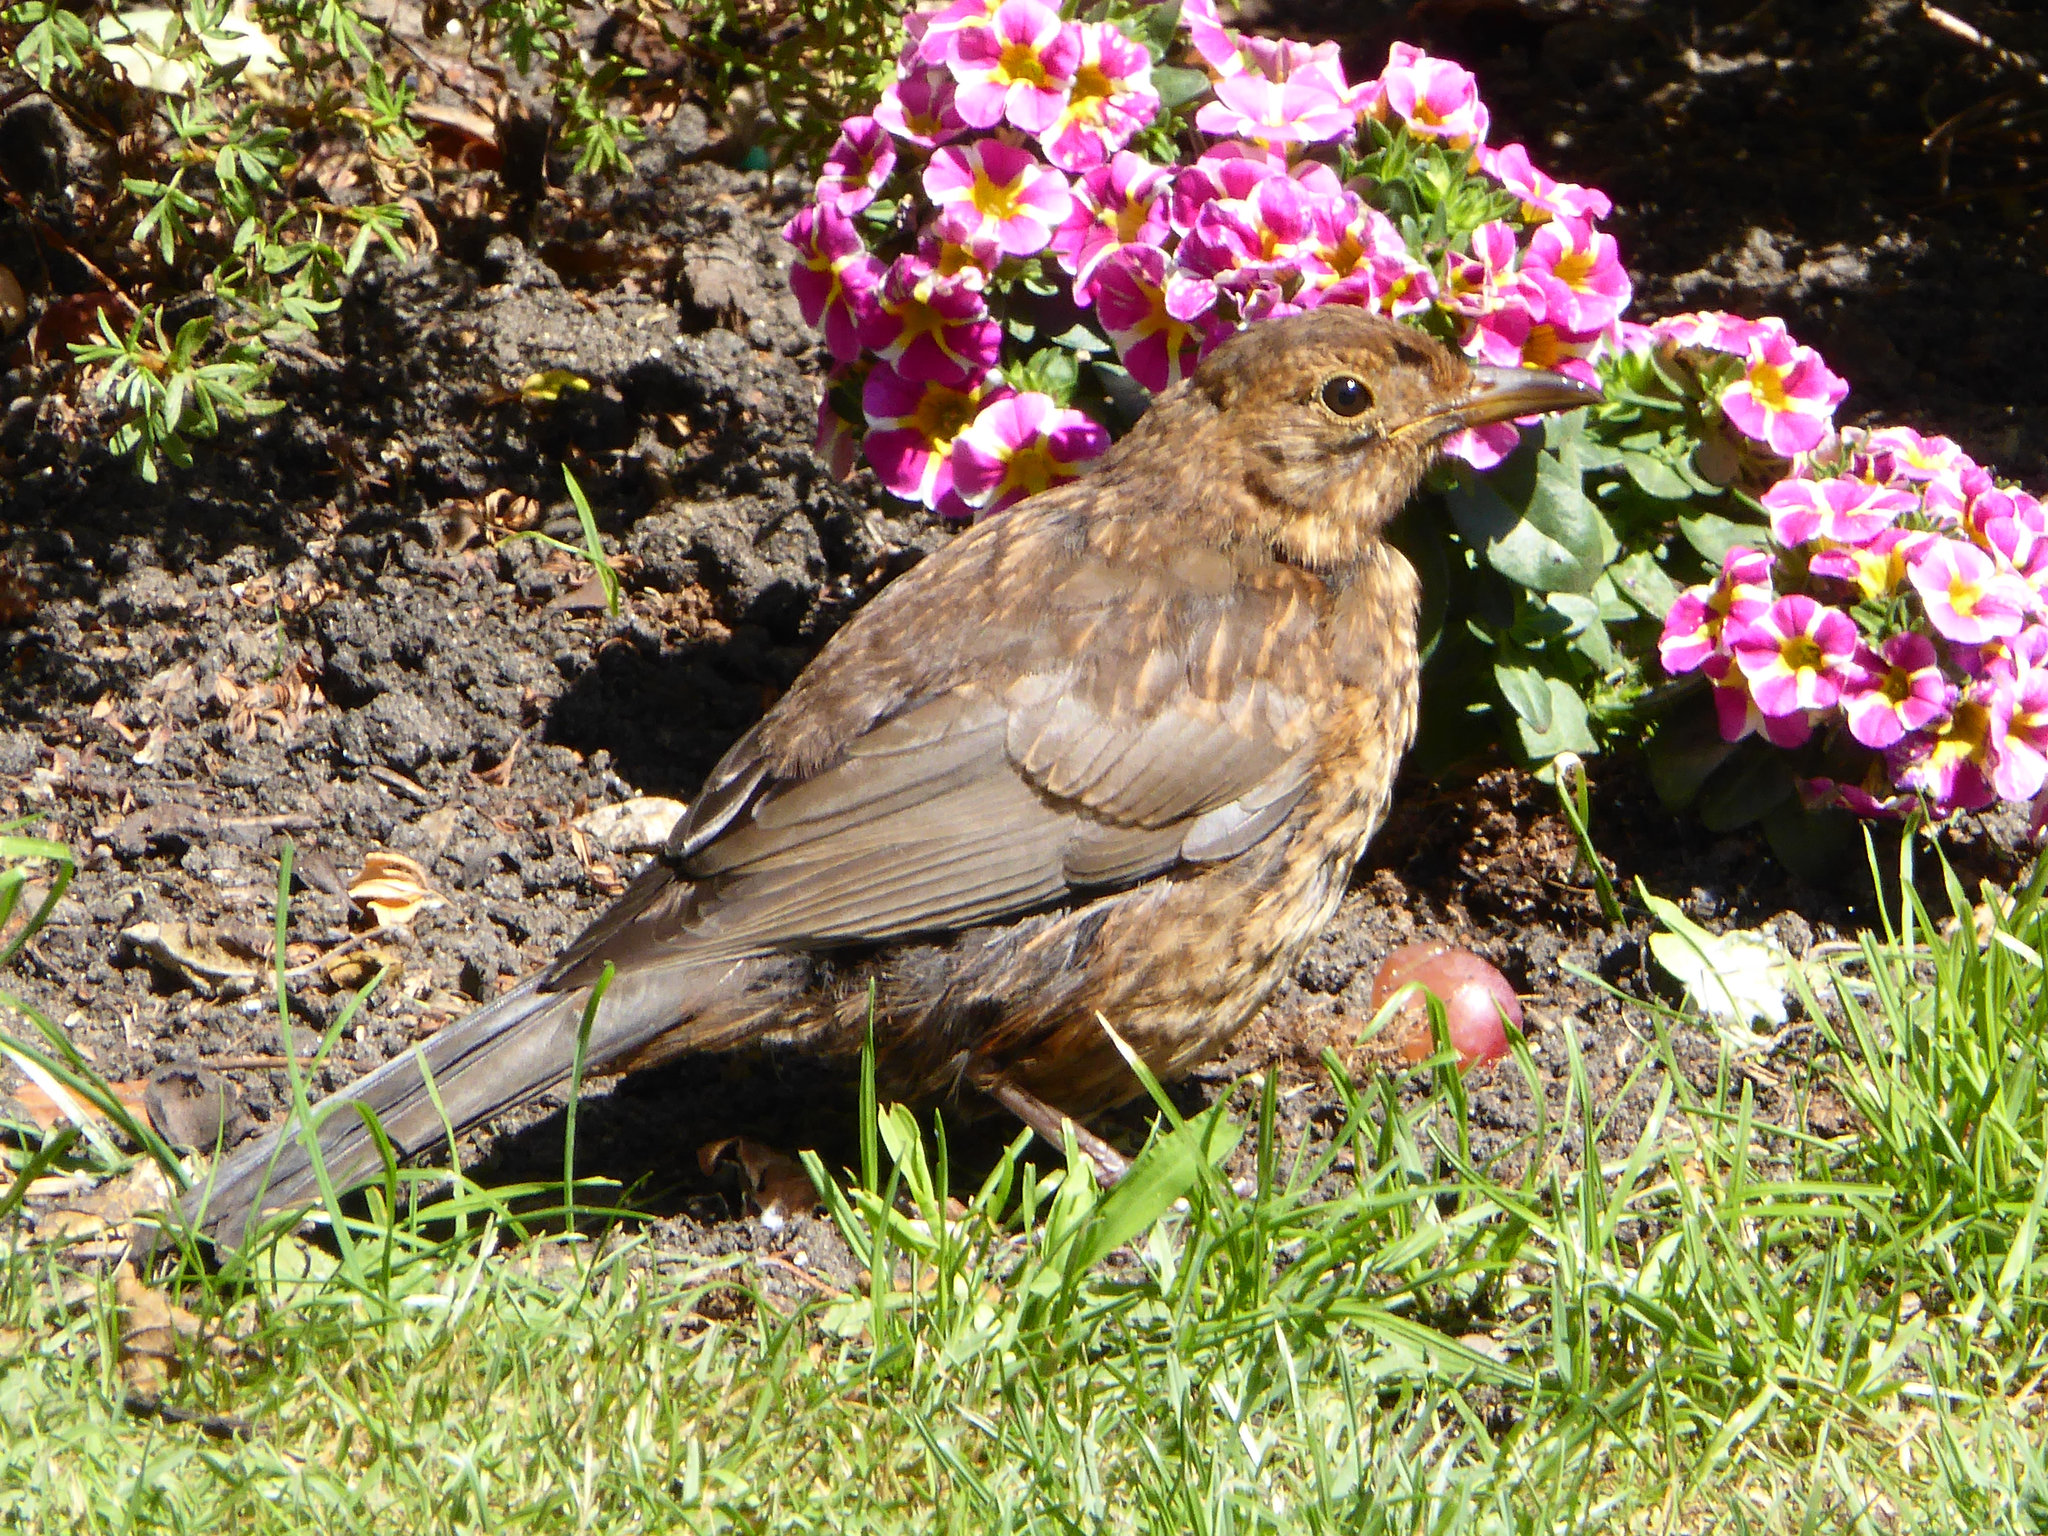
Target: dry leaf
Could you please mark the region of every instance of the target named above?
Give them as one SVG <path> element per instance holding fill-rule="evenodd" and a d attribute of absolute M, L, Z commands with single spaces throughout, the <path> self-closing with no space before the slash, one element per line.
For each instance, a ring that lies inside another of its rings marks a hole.
<path fill-rule="evenodd" d="M 417 862 L 404 855 L 379 849 L 365 856 L 362 871 L 349 885 L 349 897 L 367 909 L 380 930 L 406 926 L 419 911 L 446 906 L 446 901 L 428 886 L 426 873 Z"/>
<path fill-rule="evenodd" d="M 108 1123 L 105 1115 L 92 1103 L 67 1093 L 68 1106 L 59 1104 L 40 1086 L 33 1082 L 25 1082 L 12 1091 L 11 1095 L 38 1128 L 46 1132 L 53 1130 L 60 1124 L 74 1124 L 80 1116 L 99 1124 Z M 133 1081 L 107 1084 L 116 1099 L 140 1121 L 146 1114 L 145 1106 L 146 1080 L 138 1079 Z"/>
<path fill-rule="evenodd" d="M 671 833 L 687 811 L 687 803 L 656 796 L 642 796 L 595 809 L 576 819 L 571 825 L 602 842 L 615 854 L 658 851 L 665 845 Z"/>
<path fill-rule="evenodd" d="M 193 988 L 210 997 L 240 997 L 255 989 L 263 978 L 266 957 L 258 946 L 229 932 L 180 919 L 162 923 L 142 922 L 122 931 L 121 938 L 153 959 L 182 975 Z"/>

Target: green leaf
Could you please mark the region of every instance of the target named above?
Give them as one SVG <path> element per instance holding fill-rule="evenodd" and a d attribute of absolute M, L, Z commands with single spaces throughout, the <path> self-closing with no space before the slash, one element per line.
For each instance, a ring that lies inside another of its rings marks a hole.
<path fill-rule="evenodd" d="M 1589 591 L 1602 569 L 1603 525 L 1596 508 L 1584 493 L 1582 479 L 1552 454 L 1522 450 L 1484 479 L 1462 479 L 1445 494 L 1458 530 L 1500 574 L 1519 585 L 1539 591 Z"/>
<path fill-rule="evenodd" d="M 1635 604 L 1625 599 L 1615 585 L 1614 576 L 1615 566 L 1611 564 L 1595 583 L 1592 593 L 1600 619 L 1607 624 L 1630 622 L 1642 617 Z"/>
<path fill-rule="evenodd" d="M 1621 455 L 1621 466 L 1633 482 L 1647 495 L 1664 500 L 1689 500 L 1697 493 L 1694 484 L 1669 461 L 1652 453 L 1626 452 Z"/>
<path fill-rule="evenodd" d="M 1739 755 L 1728 767 L 1717 773 L 1699 796 L 1698 812 L 1703 825 L 1717 833 L 1733 831 L 1760 820 L 1795 796 L 1795 783 L 1785 754 L 1763 744 Z"/>
<path fill-rule="evenodd" d="M 1606 574 L 1611 580 L 1613 588 L 1648 617 L 1662 621 L 1680 593 L 1679 587 L 1648 552 L 1637 552 L 1612 566 Z"/>
<path fill-rule="evenodd" d="M 1088 1228 L 1079 1235 L 1067 1271 L 1074 1274 L 1089 1268 L 1149 1227 L 1195 1185 L 1204 1166 L 1220 1166 L 1243 1136 L 1243 1127 L 1225 1116 L 1226 1105 L 1219 1103 L 1203 1114 L 1180 1125 L 1147 1146 L 1124 1177 L 1102 1197 Z"/>
<path fill-rule="evenodd" d="M 1552 729 L 1556 717 L 1547 677 L 1531 665 L 1502 660 L 1495 663 L 1494 675 L 1497 686 L 1519 720 L 1539 735 Z"/>
<path fill-rule="evenodd" d="M 1568 683 L 1553 677 L 1545 679 L 1550 698 L 1551 720 L 1548 730 L 1536 730 L 1528 720 L 1518 717 L 1515 725 L 1525 761 L 1532 764 L 1545 763 L 1563 752 L 1574 752 L 1584 756 L 1597 754 L 1598 746 L 1590 731 L 1585 703 Z"/>
<path fill-rule="evenodd" d="M 1734 754 L 1736 747 L 1720 738 L 1711 709 L 1688 710 L 1666 720 L 1648 743 L 1646 756 L 1652 784 L 1662 804 L 1677 811 L 1690 805 L 1713 773 Z"/>
<path fill-rule="evenodd" d="M 1569 593 L 1558 593 L 1548 596 L 1547 605 L 1568 621 L 1567 635 L 1571 642 L 1571 648 L 1595 666 L 1604 675 L 1620 665 L 1602 617 L 1599 603 L 1594 597 Z"/>
<path fill-rule="evenodd" d="M 1111 344 L 1084 324 L 1076 324 L 1060 335 L 1052 339 L 1052 344 L 1070 351 L 1093 356 L 1109 353 L 1113 350 Z"/>
<path fill-rule="evenodd" d="M 1711 567 L 1718 569 L 1729 550 L 1740 545 L 1758 548 L 1763 546 L 1768 531 L 1759 526 L 1737 523 L 1718 514 L 1703 513 L 1692 517 L 1681 516 L 1679 520 L 1680 531 L 1688 542 Z"/>
<path fill-rule="evenodd" d="M 1210 76 L 1204 71 L 1175 67 L 1156 67 L 1151 74 L 1151 81 L 1163 107 L 1170 111 L 1178 108 L 1194 100 L 1210 88 Z"/>

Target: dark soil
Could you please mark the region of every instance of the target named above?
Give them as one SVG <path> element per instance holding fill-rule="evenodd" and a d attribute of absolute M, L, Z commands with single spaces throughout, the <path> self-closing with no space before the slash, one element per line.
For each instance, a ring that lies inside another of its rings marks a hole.
<path fill-rule="evenodd" d="M 10 982 L 113 1081 L 203 1069 L 227 1083 L 245 1134 L 276 1118 L 286 1089 L 275 1017 L 259 985 L 285 838 L 301 872 L 291 911 L 296 1049 L 316 1041 L 363 973 L 314 965 L 361 926 L 343 891 L 374 849 L 412 857 L 445 903 L 357 949 L 399 967 L 314 1080 L 325 1091 L 387 1058 L 541 963 L 616 893 L 640 854 L 576 825 L 589 810 L 640 795 L 682 799 L 853 608 L 946 533 L 885 506 L 868 481 L 832 482 L 809 452 L 820 357 L 783 286 L 777 228 L 804 193 L 800 177 L 728 170 L 691 108 L 661 126 L 626 186 L 595 192 L 564 177 L 525 236 L 451 220 L 437 254 L 371 263 L 319 340 L 285 355 L 276 388 L 292 409 L 229 437 L 154 490 L 97 447 L 95 411 L 25 363 L 0 381 L 0 819 L 31 814 L 82 857 L 80 879 Z M 2048 298 L 2039 135 L 2048 89 L 1894 3 L 1660 6 L 1439 0 L 1403 13 L 1335 0 L 1269 9 L 1265 21 L 1347 39 L 1355 75 L 1374 73 L 1393 34 L 1457 55 L 1480 73 L 1499 142 L 1522 139 L 1555 173 L 1609 189 L 1644 314 L 1715 305 L 1783 315 L 1856 385 L 1847 409 L 1943 431 L 2036 488 L 2048 461 Z M 1249 1073 L 1278 1070 L 1290 1138 L 1328 1129 L 1336 1102 L 1318 1053 L 1351 1053 L 1379 959 L 1413 937 L 1451 938 L 1496 961 L 1522 993 L 1554 1120 L 1573 1030 L 1616 1144 L 1631 1142 L 1658 1087 L 1655 1069 L 1612 1103 L 1655 1045 L 1645 1001 L 1671 996 L 1647 964 L 1644 926 L 1608 931 L 1551 790 L 1497 768 L 1408 785 L 1336 922 L 1262 1021 L 1187 1090 L 1197 1101 Z M 779 1243 L 696 1165 L 699 1146 L 734 1134 L 851 1157 L 853 1087 L 797 1061 L 696 1061 L 630 1081 L 593 1102 L 577 1127 L 580 1166 L 625 1180 L 678 1252 Z M 1703 922 L 1770 926 L 1796 951 L 1869 917 L 1854 887 L 1811 889 L 1781 870 L 1757 836 L 1716 839 L 1659 807 L 1634 761 L 1595 765 L 1594 835 L 1618 877 L 1683 902 Z M 501 535 L 527 525 L 579 542 L 559 465 L 586 487 L 628 587 L 623 612 L 607 614 L 582 562 Z M 1528 1088 L 1512 1067 L 1471 1083 L 1478 1152 L 1506 1151 L 1536 1124 Z M 505 1176 L 560 1170 L 560 1117 L 542 1106 L 486 1141 Z M 1786 1058 L 1750 1068 L 1766 1116 L 1807 1113 L 1799 1031 Z M 1970 19 L 2016 49 L 2044 42 L 2040 23 L 1976 5 Z M 1977 871 L 2010 876 L 2009 841 L 1966 826 L 1957 836 Z M 1677 1057 L 1702 1088 L 1722 1069 L 1713 1038 L 1682 1032 Z M 591 383 L 551 404 L 521 396 L 522 381 L 557 368 Z"/>

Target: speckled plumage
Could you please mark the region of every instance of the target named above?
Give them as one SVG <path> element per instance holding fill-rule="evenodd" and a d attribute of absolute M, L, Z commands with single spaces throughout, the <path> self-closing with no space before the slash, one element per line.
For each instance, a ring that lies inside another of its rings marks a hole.
<path fill-rule="evenodd" d="M 621 1072 L 676 1055 L 762 1043 L 849 1054 L 865 1039 L 872 995 L 881 1069 L 891 1094 L 934 1100 L 1005 1084 L 1078 1117 L 1132 1098 L 1140 1088 L 1097 1020 L 1107 1018 L 1162 1079 L 1182 1075 L 1248 1023 L 1334 912 L 1350 870 L 1382 816 L 1417 714 L 1416 577 L 1382 536 L 1450 431 L 1468 422 L 1575 404 L 1592 393 L 1549 375 L 1478 371 L 1424 336 L 1353 309 L 1329 308 L 1253 327 L 1220 349 L 1087 475 L 978 525 L 888 587 L 841 632 L 714 771 L 662 857 L 548 969 L 419 1048 L 458 1129 L 474 1124 L 566 1079 L 589 987 L 607 962 L 616 972 L 589 1041 L 592 1067 Z M 442 1123 L 410 1055 L 348 1088 L 408 1153 L 441 1140 Z M 237 1241 L 275 1150 L 265 1143 L 223 1164 L 204 1224 Z M 378 1165 L 356 1115 L 341 1113 L 321 1131 L 329 1172 L 344 1185 Z M 261 1204 L 303 1204 L 314 1185 L 297 1147 L 285 1147 Z"/>

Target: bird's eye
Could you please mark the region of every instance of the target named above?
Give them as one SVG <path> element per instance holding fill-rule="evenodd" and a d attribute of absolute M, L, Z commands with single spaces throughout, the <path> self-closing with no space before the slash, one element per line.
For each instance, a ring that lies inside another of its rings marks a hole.
<path fill-rule="evenodd" d="M 1355 376 L 1339 375 L 1328 380 L 1322 385 L 1319 396 L 1321 403 L 1335 415 L 1345 418 L 1356 418 L 1374 404 L 1372 392 L 1366 384 Z"/>

